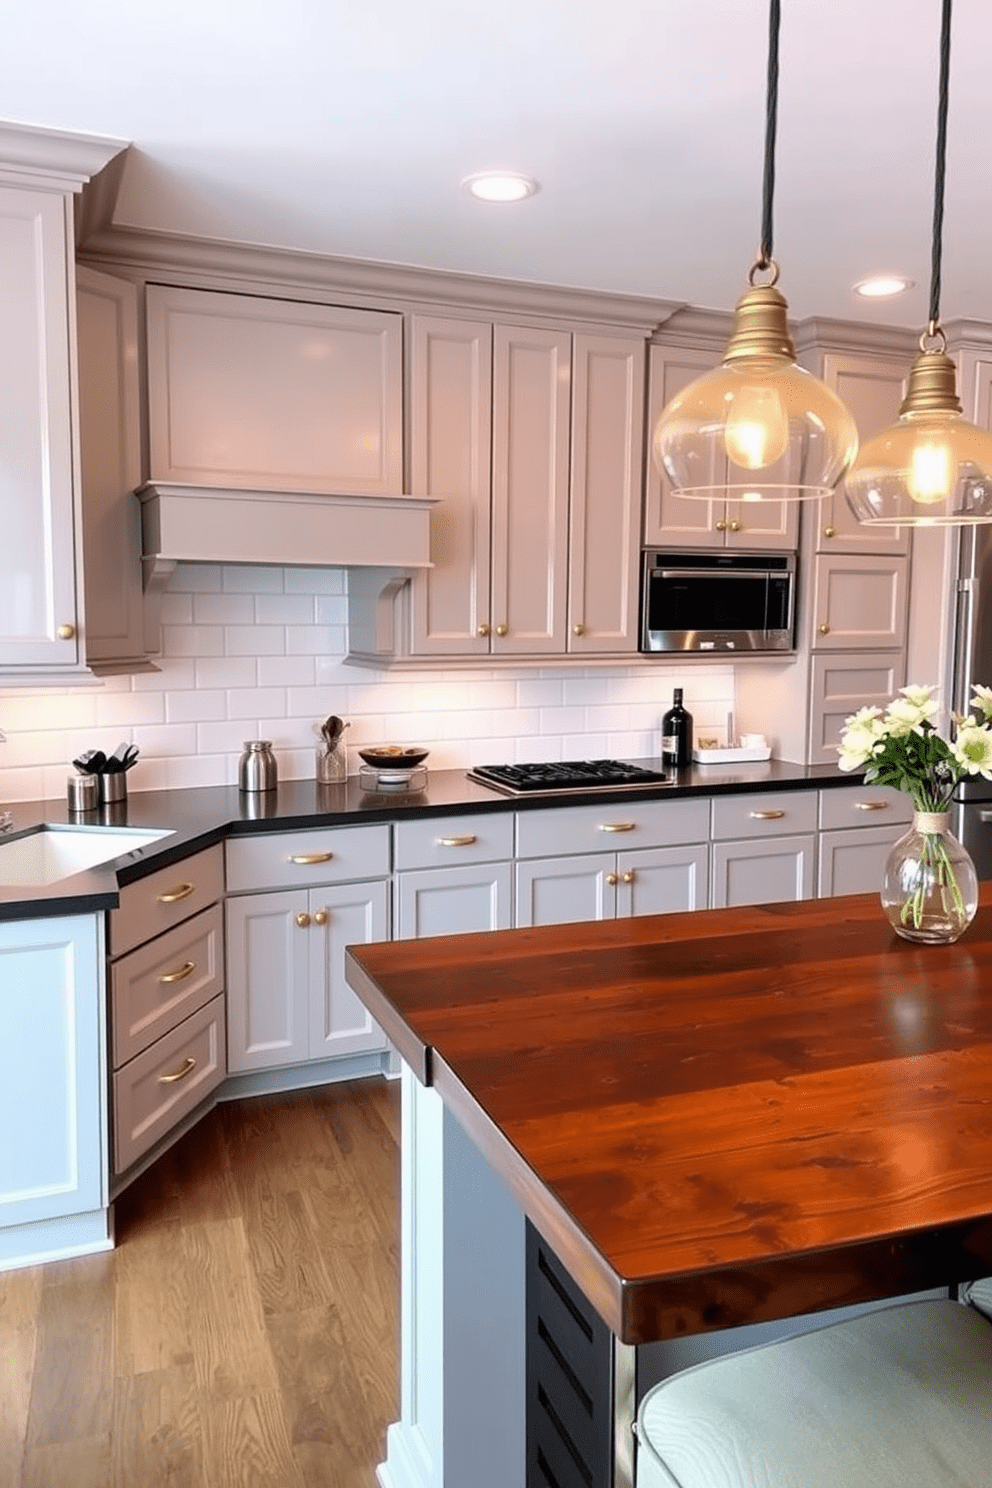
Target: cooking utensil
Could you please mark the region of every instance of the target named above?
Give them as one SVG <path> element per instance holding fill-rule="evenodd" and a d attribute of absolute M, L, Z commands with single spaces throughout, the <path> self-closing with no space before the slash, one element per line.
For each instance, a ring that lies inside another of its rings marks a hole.
<path fill-rule="evenodd" d="M 336 715 L 330 715 L 320 726 L 320 732 L 330 748 L 334 748 L 348 724 Z"/>
<path fill-rule="evenodd" d="M 418 746 L 385 745 L 362 748 L 358 750 L 360 757 L 368 764 L 374 767 L 395 770 L 411 769 L 420 764 L 426 759 L 429 753 L 428 749 Z"/>
<path fill-rule="evenodd" d="M 90 750 L 85 752 L 77 759 L 72 760 L 74 765 L 82 774 L 99 774 L 104 771 L 106 764 L 106 754 L 100 750 Z"/>

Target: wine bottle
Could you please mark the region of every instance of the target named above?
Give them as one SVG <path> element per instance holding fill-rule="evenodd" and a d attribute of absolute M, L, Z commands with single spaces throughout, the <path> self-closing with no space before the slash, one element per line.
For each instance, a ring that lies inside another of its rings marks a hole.
<path fill-rule="evenodd" d="M 675 688 L 673 694 L 673 707 L 663 715 L 661 749 L 663 763 L 670 768 L 680 769 L 688 767 L 691 762 L 693 727 L 692 717 L 683 706 L 683 689 Z"/>

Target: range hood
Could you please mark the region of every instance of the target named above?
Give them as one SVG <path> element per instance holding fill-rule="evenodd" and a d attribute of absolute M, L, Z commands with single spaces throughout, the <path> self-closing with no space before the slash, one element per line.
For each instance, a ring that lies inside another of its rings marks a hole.
<path fill-rule="evenodd" d="M 135 492 L 141 503 L 145 590 L 163 588 L 177 562 L 412 569 L 430 566 L 430 512 L 437 499 L 404 495 L 370 495 L 239 489 L 152 482 Z"/>

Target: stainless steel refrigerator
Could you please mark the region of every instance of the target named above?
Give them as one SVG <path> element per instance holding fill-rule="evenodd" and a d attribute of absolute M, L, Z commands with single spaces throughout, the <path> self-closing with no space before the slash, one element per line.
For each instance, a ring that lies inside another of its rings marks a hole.
<path fill-rule="evenodd" d="M 956 608 L 951 703 L 953 712 L 966 714 L 973 687 L 976 683 L 992 686 L 992 523 L 960 528 L 955 602 Z M 992 878 L 992 782 L 975 776 L 960 785 L 956 794 L 960 799 L 952 814 L 951 828 L 972 854 L 980 879 Z"/>

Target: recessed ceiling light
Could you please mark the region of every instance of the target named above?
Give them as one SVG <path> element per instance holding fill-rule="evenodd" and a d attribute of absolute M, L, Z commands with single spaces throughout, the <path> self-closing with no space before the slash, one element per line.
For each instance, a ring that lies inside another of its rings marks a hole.
<path fill-rule="evenodd" d="M 483 201 L 504 203 L 522 200 L 535 194 L 539 189 L 539 183 L 532 178 L 516 172 L 493 172 L 479 173 L 466 178 L 461 184 L 476 198 Z"/>
<path fill-rule="evenodd" d="M 877 275 L 862 281 L 853 286 L 854 293 L 866 298 L 881 298 L 890 297 L 901 294 L 913 287 L 914 281 L 899 275 Z"/>

